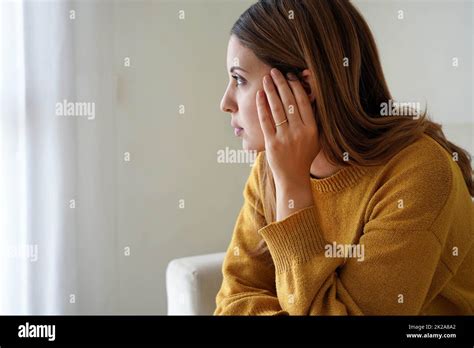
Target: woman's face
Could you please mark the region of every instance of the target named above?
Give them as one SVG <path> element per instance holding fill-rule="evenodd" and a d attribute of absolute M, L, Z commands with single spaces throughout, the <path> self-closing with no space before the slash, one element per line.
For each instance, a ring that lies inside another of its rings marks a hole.
<path fill-rule="evenodd" d="M 271 67 L 265 64 L 255 56 L 251 50 L 241 45 L 238 39 L 233 35 L 231 35 L 228 46 L 227 55 L 227 70 L 229 74 L 229 83 L 221 102 L 221 110 L 231 114 L 231 125 L 235 135 L 242 138 L 242 147 L 246 150 L 254 150 L 259 152 L 264 150 L 264 137 L 260 125 L 257 111 L 256 100 L 256 94 L 259 89 L 263 89 L 263 77 L 270 73 Z"/>

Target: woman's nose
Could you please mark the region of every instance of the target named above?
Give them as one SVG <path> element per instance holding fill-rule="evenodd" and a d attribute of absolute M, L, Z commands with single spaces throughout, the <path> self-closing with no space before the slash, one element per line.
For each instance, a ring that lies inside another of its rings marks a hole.
<path fill-rule="evenodd" d="M 230 99 L 226 92 L 223 97 L 221 101 L 220 107 L 223 112 L 230 113 L 235 113 L 236 109 L 236 106 L 234 102 L 230 100 Z"/>

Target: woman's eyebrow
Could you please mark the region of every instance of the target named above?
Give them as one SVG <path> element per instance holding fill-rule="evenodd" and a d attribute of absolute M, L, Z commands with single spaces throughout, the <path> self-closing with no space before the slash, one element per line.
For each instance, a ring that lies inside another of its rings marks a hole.
<path fill-rule="evenodd" d="M 232 68 L 231 66 L 230 73 L 232 73 L 236 70 L 241 70 L 247 73 L 249 72 L 244 69 L 238 66 L 233 66 Z"/>

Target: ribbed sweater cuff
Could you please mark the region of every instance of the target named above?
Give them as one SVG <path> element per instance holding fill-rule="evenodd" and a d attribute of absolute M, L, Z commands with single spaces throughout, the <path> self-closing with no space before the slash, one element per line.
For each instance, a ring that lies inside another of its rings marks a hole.
<path fill-rule="evenodd" d="M 315 205 L 304 208 L 290 215 L 281 221 L 273 222 L 258 231 L 267 244 L 275 265 L 276 272 L 280 273 L 289 270 L 292 264 L 304 263 L 310 260 L 316 254 L 324 252 L 324 248 L 327 243 L 322 236 L 318 228 L 315 216 Z"/>
<path fill-rule="evenodd" d="M 279 306 L 279 304 L 275 305 L 271 303 L 267 303 L 263 304 L 256 304 L 252 310 L 250 311 L 249 315 L 254 316 L 275 316 L 288 315 L 286 311 L 282 310 Z"/>

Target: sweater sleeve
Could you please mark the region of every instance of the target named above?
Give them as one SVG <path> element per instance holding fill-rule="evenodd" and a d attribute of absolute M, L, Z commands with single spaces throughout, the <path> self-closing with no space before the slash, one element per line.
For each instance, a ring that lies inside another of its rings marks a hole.
<path fill-rule="evenodd" d="M 430 162 L 415 166 L 404 172 L 395 174 L 382 185 L 373 196 L 372 209 L 368 216 L 358 243 L 363 258 L 343 257 L 328 252 L 333 241 L 325 241 L 324 234 L 317 222 L 316 201 L 314 205 L 300 210 L 280 221 L 271 223 L 259 230 L 269 248 L 276 267 L 276 288 L 282 309 L 293 315 L 415 315 L 420 313 L 441 255 L 441 241 L 449 226 L 444 221 L 436 221 L 439 215 L 450 216 L 449 207 L 446 202 L 451 188 L 451 174 L 444 164 Z"/>
<path fill-rule="evenodd" d="M 259 174 L 261 165 L 262 153 L 257 158 L 247 181 L 243 192 L 244 202 L 237 219 L 229 246 L 226 252 L 222 268 L 223 279 L 221 287 L 216 297 L 216 307 L 214 315 L 288 315 L 282 309 L 276 294 L 275 279 L 275 268 L 269 252 L 259 255 L 255 255 L 256 250 L 263 238 L 257 233 L 259 229 L 266 225 L 262 205 L 259 198 Z"/>

